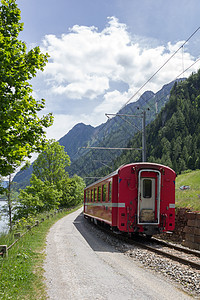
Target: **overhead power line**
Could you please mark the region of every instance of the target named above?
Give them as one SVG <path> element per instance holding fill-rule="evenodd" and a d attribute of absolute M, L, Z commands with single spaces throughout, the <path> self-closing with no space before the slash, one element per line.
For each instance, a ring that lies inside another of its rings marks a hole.
<path fill-rule="evenodd" d="M 183 49 L 184 45 L 199 31 L 200 27 L 200 25 L 188 38 L 173 54 L 169 57 L 166 61 L 150 78 L 135 92 L 133 96 L 131 96 L 127 102 L 123 105 L 119 111 L 125 107 L 150 81 L 156 76 L 159 72 L 180 50 L 181 49 Z M 144 149 L 142 148 L 116 148 L 98 147 L 82 147 L 78 150 L 77 154 L 81 148 L 90 149 L 98 149 L 105 150 L 107 149 L 112 150 L 142 150 L 144 153 Z M 200 60 L 200 58 L 199 58 L 192 64 L 187 68 L 180 74 L 176 77 L 176 79 L 182 75 L 183 74 Z M 108 124 L 107 121 L 101 128 L 98 132 L 98 133 L 104 129 Z M 108 115 L 112 115 L 112 114 L 106 114 L 108 118 L 109 121 L 112 121 L 111 120 Z M 122 120 L 122 116 L 119 114 L 113 114 L 113 115 L 118 115 Z M 150 97 L 150 99 L 146 100 L 145 103 L 152 98 L 154 97 Z M 133 125 L 132 125 L 132 126 L 136 127 Z M 183 53 L 182 54 L 183 56 Z M 184 69 L 184 66 L 183 67 Z"/>
<path fill-rule="evenodd" d="M 165 65 L 176 55 L 178 51 L 183 48 L 186 43 L 195 35 L 200 28 L 199 26 L 187 39 L 176 51 L 172 54 L 158 70 L 143 84 L 129 99 L 121 108 L 120 110 L 122 109 L 135 97 L 147 84 L 148 83 L 152 80 Z"/>
<path fill-rule="evenodd" d="M 188 67 L 181 72 L 176 78 L 175 81 L 177 79 L 192 67 L 198 62 L 200 61 L 200 58 L 197 59 L 197 60 Z"/>
<path fill-rule="evenodd" d="M 103 150 L 142 150 L 142 148 L 118 148 L 104 147 L 91 147 L 87 146 L 89 147 L 82 147 L 80 148 L 88 149 Z"/>

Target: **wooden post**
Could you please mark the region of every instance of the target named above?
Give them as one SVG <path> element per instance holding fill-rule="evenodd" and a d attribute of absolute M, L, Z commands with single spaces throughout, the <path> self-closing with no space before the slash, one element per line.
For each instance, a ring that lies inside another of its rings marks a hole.
<path fill-rule="evenodd" d="M 31 230 L 31 225 L 26 225 L 27 230 Z"/>
<path fill-rule="evenodd" d="M 20 232 L 16 232 L 15 234 L 14 232 L 14 238 L 16 239 L 20 238 L 21 234 Z"/>
<path fill-rule="evenodd" d="M 0 245 L 0 255 L 3 257 L 7 257 L 8 256 L 7 245 Z"/>

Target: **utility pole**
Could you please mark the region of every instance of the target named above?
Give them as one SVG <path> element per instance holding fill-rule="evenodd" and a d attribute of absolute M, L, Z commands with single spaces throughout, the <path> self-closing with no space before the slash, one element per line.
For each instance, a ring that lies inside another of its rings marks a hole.
<path fill-rule="evenodd" d="M 147 111 L 143 110 L 142 115 L 142 161 L 145 162 L 146 160 L 146 125 L 145 127 L 146 123 L 146 112 Z"/>
<path fill-rule="evenodd" d="M 156 116 L 158 113 L 158 103 L 156 101 L 155 104 Z"/>
<path fill-rule="evenodd" d="M 146 157 L 146 111 L 147 110 L 143 109 L 141 114 L 137 115 L 120 114 L 106 114 L 107 118 L 110 115 L 118 116 L 122 116 L 137 117 L 142 118 L 142 148 L 133 148 L 132 149 L 137 150 L 141 150 L 142 152 L 142 161 L 145 162 L 147 158 Z M 139 131 L 141 130 L 138 127 L 134 125 L 135 128 Z M 139 110 L 140 108 L 138 107 L 137 109 Z M 149 109 L 150 108 L 146 109 L 149 110 Z"/>
<path fill-rule="evenodd" d="M 144 109 L 141 114 L 137 115 L 122 114 L 106 114 L 108 113 L 104 114 L 109 118 L 110 115 L 113 116 L 124 116 L 133 117 L 142 118 L 142 149 L 141 147 L 135 148 L 119 148 L 101 147 L 88 147 L 90 146 L 84 147 L 80 147 L 83 148 L 89 149 L 106 150 L 141 150 L 142 152 L 142 161 L 145 162 L 146 162 L 146 110 Z M 136 125 L 132 124 L 131 125 L 134 127 L 139 131 L 141 130 Z M 140 109 L 139 107 L 136 109 Z M 128 123 L 130 124 L 130 122 L 126 122 Z M 149 110 L 148 108 L 147 110 Z"/>

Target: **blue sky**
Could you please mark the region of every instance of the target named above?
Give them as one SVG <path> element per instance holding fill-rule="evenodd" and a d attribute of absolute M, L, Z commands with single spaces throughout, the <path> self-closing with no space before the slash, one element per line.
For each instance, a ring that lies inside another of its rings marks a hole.
<path fill-rule="evenodd" d="M 105 113 L 116 113 L 127 101 L 150 77 L 184 42 L 199 26 L 200 0 L 195 0 L 69 0 L 16 0 L 21 11 L 22 22 L 24 22 L 24 30 L 19 37 L 27 43 L 27 48 L 30 49 L 35 46 L 40 46 L 41 50 L 50 54 L 50 59 L 43 73 L 39 73 L 32 82 L 35 99 L 45 98 L 46 106 L 43 113 L 53 112 L 55 118 L 54 125 L 48 129 L 47 136 L 56 140 L 63 136 L 78 122 L 82 122 L 96 126 L 106 121 Z M 200 46 L 200 29 L 189 42 L 153 79 L 141 92 L 138 97 L 146 90 L 157 91 L 165 84 L 173 80 L 186 68 L 199 58 Z M 196 63 L 194 67 L 184 73 L 185 77 L 200 67 L 200 63 Z M 137 100 L 136 96 L 133 101 Z"/>

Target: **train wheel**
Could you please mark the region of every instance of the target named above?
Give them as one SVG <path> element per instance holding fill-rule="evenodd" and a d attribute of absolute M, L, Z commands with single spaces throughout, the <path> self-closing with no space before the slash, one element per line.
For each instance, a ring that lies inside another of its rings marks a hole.
<path fill-rule="evenodd" d="M 133 231 L 131 234 L 131 238 L 134 239 L 138 239 L 139 235 L 139 233 L 137 232 L 134 233 Z"/>
<path fill-rule="evenodd" d="M 147 240 L 148 239 L 151 239 L 152 235 L 146 235 Z"/>

